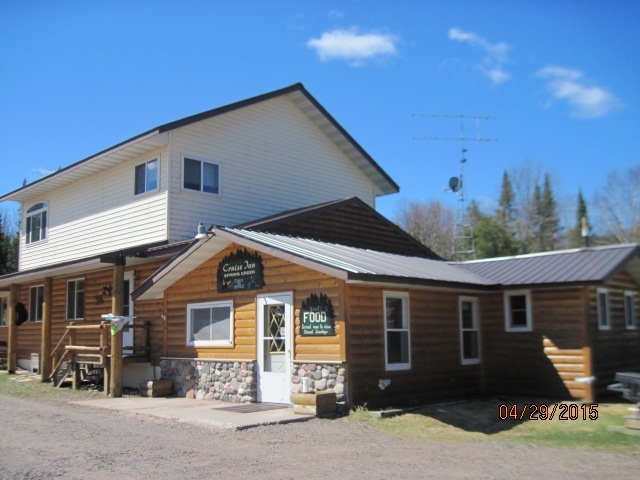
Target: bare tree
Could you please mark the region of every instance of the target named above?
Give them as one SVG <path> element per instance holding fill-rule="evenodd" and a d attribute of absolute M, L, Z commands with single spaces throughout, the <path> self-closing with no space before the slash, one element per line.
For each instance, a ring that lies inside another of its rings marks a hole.
<path fill-rule="evenodd" d="M 598 224 L 602 234 L 612 236 L 617 242 L 622 243 L 640 242 L 640 165 L 630 168 L 622 173 L 615 171 L 608 175 L 603 191 L 595 196 L 594 204 L 598 213 Z"/>
<path fill-rule="evenodd" d="M 419 241 L 444 258 L 451 258 L 453 246 L 453 233 L 455 217 L 453 209 L 436 200 L 430 200 L 429 202 L 413 201 L 402 204 L 393 221 Z"/>

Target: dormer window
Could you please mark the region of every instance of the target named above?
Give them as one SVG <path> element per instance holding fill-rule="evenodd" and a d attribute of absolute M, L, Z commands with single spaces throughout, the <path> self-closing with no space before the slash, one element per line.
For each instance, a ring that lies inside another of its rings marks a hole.
<path fill-rule="evenodd" d="M 185 157 L 183 171 L 183 187 L 186 189 L 215 194 L 219 194 L 219 165 L 208 162 Z"/>
<path fill-rule="evenodd" d="M 141 164 L 135 167 L 135 190 L 134 194 L 137 195 L 158 189 L 158 162 L 157 158 Z"/>
<path fill-rule="evenodd" d="M 28 244 L 37 242 L 46 239 L 47 233 L 47 213 L 48 207 L 47 203 L 38 203 L 28 209 L 26 215 L 26 243 Z"/>

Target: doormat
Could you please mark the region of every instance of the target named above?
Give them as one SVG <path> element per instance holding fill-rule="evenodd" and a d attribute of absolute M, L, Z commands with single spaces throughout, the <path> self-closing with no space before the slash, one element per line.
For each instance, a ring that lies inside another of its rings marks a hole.
<path fill-rule="evenodd" d="M 226 411 L 240 413 L 250 413 L 273 410 L 278 409 L 288 408 L 291 406 L 286 404 L 266 403 L 246 403 L 244 404 L 231 406 L 218 408 L 213 408 L 216 410 Z"/>

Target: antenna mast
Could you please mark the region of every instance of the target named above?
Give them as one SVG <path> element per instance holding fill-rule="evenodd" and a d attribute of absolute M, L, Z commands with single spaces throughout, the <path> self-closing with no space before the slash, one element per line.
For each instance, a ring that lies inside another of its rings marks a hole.
<path fill-rule="evenodd" d="M 460 137 L 414 137 L 414 139 L 425 140 L 454 140 L 460 142 L 461 155 L 460 160 L 460 171 L 459 176 L 450 178 L 448 187 L 445 191 L 457 193 L 457 198 L 456 213 L 453 231 L 452 259 L 457 260 L 465 260 L 471 258 L 475 258 L 475 241 L 471 224 L 465 202 L 465 196 L 464 191 L 466 182 L 463 179 L 464 167 L 467 161 L 466 154 L 467 150 L 465 142 L 470 141 L 480 142 L 487 141 L 495 141 L 498 139 L 485 137 L 480 137 L 478 133 L 478 127 L 480 120 L 486 120 L 495 119 L 495 117 L 472 115 L 427 114 L 414 114 L 414 116 L 457 118 L 460 120 Z M 476 137 L 465 137 L 464 125 L 464 119 L 472 119 L 476 121 Z"/>

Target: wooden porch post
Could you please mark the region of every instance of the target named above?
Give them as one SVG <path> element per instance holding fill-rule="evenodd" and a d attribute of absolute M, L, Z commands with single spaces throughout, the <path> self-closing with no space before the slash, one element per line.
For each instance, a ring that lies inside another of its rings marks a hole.
<path fill-rule="evenodd" d="M 43 315 L 41 333 L 40 365 L 41 381 L 47 383 L 52 372 L 51 345 L 52 321 L 52 279 L 48 277 L 44 279 L 44 294 Z"/>
<path fill-rule="evenodd" d="M 111 357 L 110 380 L 110 396 L 116 398 L 122 396 L 123 370 L 123 330 L 121 330 L 111 337 Z M 115 317 L 123 315 L 123 300 L 124 278 L 124 261 L 120 261 L 114 268 L 113 275 L 112 302 L 112 313 Z"/>
<path fill-rule="evenodd" d="M 15 373 L 17 366 L 18 330 L 17 332 L 15 306 L 17 302 L 17 297 L 18 289 L 17 285 L 13 284 L 10 287 L 8 315 L 8 341 L 7 364 L 8 373 L 13 374 Z"/>

